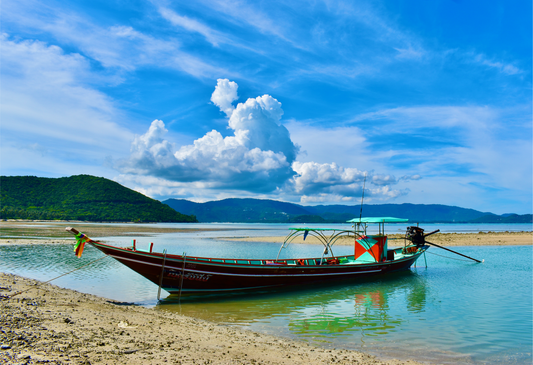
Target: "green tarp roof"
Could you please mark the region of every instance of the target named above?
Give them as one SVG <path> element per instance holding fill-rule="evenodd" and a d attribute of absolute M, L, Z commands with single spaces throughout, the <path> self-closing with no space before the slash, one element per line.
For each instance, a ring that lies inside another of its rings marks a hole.
<path fill-rule="evenodd" d="M 408 222 L 408 219 L 389 217 L 368 217 L 364 218 L 357 218 L 347 221 L 349 223 L 395 223 Z"/>
<path fill-rule="evenodd" d="M 339 231 L 348 231 L 352 232 L 354 230 L 348 230 L 336 228 L 307 228 L 303 227 L 305 228 L 289 228 L 289 230 L 300 231 Z"/>

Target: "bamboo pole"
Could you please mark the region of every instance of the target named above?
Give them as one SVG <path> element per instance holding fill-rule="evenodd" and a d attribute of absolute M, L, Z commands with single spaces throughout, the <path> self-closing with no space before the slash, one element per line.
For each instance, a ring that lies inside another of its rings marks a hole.
<path fill-rule="evenodd" d="M 163 252 L 164 254 L 163 262 L 162 264 L 162 268 L 161 272 L 159 285 L 157 298 L 158 302 L 160 300 L 160 296 L 163 279 L 165 262 L 166 260 L 166 254 L 167 250 L 165 248 Z"/>
<path fill-rule="evenodd" d="M 178 300 L 180 300 L 181 296 L 182 288 L 183 287 L 184 271 L 186 260 L 186 252 L 184 252 L 183 257 L 183 263 L 181 276 L 180 281 L 180 288 L 178 296 Z"/>

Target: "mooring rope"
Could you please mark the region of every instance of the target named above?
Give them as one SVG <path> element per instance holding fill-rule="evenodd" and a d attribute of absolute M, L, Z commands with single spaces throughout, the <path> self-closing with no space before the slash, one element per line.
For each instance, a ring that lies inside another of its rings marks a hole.
<path fill-rule="evenodd" d="M 80 267 L 63 274 L 44 282 L 39 282 L 36 284 L 22 291 L 17 292 L 13 294 L 9 295 L 2 296 L 3 301 L 4 300 L 9 299 L 15 296 L 23 293 L 39 286 L 50 282 L 64 276 L 81 269 L 87 266 L 105 258 L 109 256 L 106 255 L 104 256 L 99 258 L 84 265 Z"/>
<path fill-rule="evenodd" d="M 469 260 L 459 259 L 437 254 L 432 252 L 426 252 L 430 254 L 431 254 L 445 258 L 454 260 L 461 261 L 470 262 Z"/>

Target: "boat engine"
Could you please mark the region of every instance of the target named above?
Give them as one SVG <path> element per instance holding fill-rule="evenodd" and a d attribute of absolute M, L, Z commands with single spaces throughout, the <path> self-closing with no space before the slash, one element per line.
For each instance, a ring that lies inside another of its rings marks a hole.
<path fill-rule="evenodd" d="M 410 241 L 415 245 L 418 247 L 421 247 L 425 245 L 425 242 L 424 229 L 421 228 L 416 226 L 409 226 L 411 227 L 407 227 L 406 235 L 406 239 Z"/>

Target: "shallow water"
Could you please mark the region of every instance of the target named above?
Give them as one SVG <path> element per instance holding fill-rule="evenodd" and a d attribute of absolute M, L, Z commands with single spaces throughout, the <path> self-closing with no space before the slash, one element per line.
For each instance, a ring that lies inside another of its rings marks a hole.
<path fill-rule="evenodd" d="M 381 278 L 368 282 L 309 288 L 295 292 L 274 292 L 253 296 L 238 296 L 217 301 L 175 302 L 176 298 L 168 297 L 158 307 L 188 315 L 226 324 L 231 324 L 257 331 L 299 339 L 322 345 L 360 350 L 378 355 L 399 358 L 414 358 L 437 363 L 505 363 L 516 364 L 531 363 L 532 325 L 532 285 L 531 264 L 532 250 L 530 246 L 494 247 L 459 247 L 459 251 L 470 256 L 486 259 L 483 264 L 447 259 L 427 253 L 428 268 L 422 267 L 423 259 L 419 260 L 418 267 L 393 278 Z"/>
<path fill-rule="evenodd" d="M 532 329 L 532 246 L 478 246 L 452 248 L 466 255 L 485 260 L 484 264 L 477 264 L 436 248 L 430 248 L 426 256 L 428 268 L 422 256 L 417 267 L 393 277 L 381 277 L 371 281 L 302 288 L 298 290 L 268 291 L 218 298 L 184 298 L 179 303 L 175 297 L 168 297 L 157 304 L 157 286 L 108 257 L 54 281 L 53 284 L 121 301 L 134 302 L 191 316 L 271 334 L 293 338 L 325 346 L 360 350 L 382 356 L 407 359 L 413 358 L 435 363 L 501 363 L 518 364 L 531 363 Z M 69 245 L 21 245 L 17 246 L 0 246 L 0 271 L 47 281 L 102 256 L 100 252 L 88 245 L 81 259 L 76 258 Z M 221 237 L 220 231 L 203 233 L 170 233 L 141 239 L 136 246 L 143 249 L 153 240 L 158 251 L 166 248 L 169 252 L 203 256 L 273 258 L 278 254 L 279 243 L 228 242 L 207 237 Z M 317 255 L 318 245 L 291 245 L 287 256 Z M 107 242 L 131 246 L 131 237 L 106 237 Z M 242 230 L 224 232 L 224 236 L 240 236 L 243 231 L 253 232 L 247 226 Z M 345 246 L 336 248 L 335 254 L 349 254 L 353 248 Z"/>

